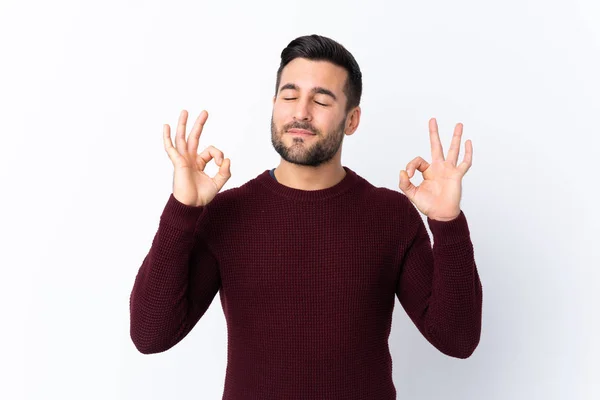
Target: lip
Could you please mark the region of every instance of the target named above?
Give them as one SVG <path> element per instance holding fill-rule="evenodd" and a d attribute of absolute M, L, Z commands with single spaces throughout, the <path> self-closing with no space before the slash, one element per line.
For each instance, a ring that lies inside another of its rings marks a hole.
<path fill-rule="evenodd" d="M 299 129 L 291 129 L 287 131 L 289 132 L 287 133 L 294 134 L 310 136 L 312 136 L 316 135 L 307 130 Z"/>

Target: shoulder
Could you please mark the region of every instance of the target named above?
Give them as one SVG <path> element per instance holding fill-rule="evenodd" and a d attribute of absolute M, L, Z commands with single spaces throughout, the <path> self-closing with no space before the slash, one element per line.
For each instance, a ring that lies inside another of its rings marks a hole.
<path fill-rule="evenodd" d="M 257 193 L 261 192 L 261 186 L 258 182 L 258 177 L 264 174 L 263 172 L 258 176 L 251 179 L 239 186 L 221 190 L 209 204 L 207 207 L 212 214 L 225 212 L 226 213 L 233 212 L 241 206 L 247 203 L 250 198 L 254 197 Z"/>
<path fill-rule="evenodd" d="M 405 194 L 397 190 L 391 189 L 387 187 L 379 187 L 372 184 L 364 178 L 358 176 L 362 183 L 363 188 L 362 193 L 366 200 L 376 204 L 400 210 L 406 210 L 409 208 L 414 208 L 414 206 Z"/>
<path fill-rule="evenodd" d="M 419 223 L 422 219 L 420 212 L 408 197 L 398 189 L 393 189 L 386 187 L 381 187 L 373 185 L 361 176 L 362 188 L 361 192 L 363 197 L 362 201 L 366 208 L 380 217 L 385 217 L 388 222 L 405 228 Z"/>

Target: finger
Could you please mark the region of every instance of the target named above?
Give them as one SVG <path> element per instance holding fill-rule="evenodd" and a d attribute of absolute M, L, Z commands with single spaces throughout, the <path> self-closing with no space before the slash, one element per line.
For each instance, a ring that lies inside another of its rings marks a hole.
<path fill-rule="evenodd" d="M 453 136 L 446 160 L 451 162 L 456 167 L 460 150 L 461 139 L 463 131 L 463 123 L 458 123 L 455 128 Z"/>
<path fill-rule="evenodd" d="M 168 124 L 164 124 L 163 129 L 163 137 L 164 147 L 171 160 L 175 163 L 181 156 L 178 152 L 173 146 L 170 135 L 170 127 Z"/>
<path fill-rule="evenodd" d="M 401 169 L 400 174 L 400 178 L 399 187 L 402 191 L 408 198 L 412 200 L 413 199 L 417 189 L 410 181 L 407 172 Z"/>
<path fill-rule="evenodd" d="M 458 167 L 458 169 L 462 172 L 463 176 L 465 175 L 470 168 L 472 164 L 472 160 L 473 150 L 472 141 L 468 139 L 465 143 L 465 154 L 463 160 L 463 161 Z"/>
<path fill-rule="evenodd" d="M 442 146 L 439 135 L 438 130 L 437 122 L 435 118 L 431 118 L 429 121 L 430 140 L 431 144 L 432 161 L 444 161 L 443 149 Z"/>
<path fill-rule="evenodd" d="M 196 158 L 197 165 L 199 170 L 204 170 L 204 169 L 209 161 L 214 158 L 217 165 L 221 167 L 224 157 L 223 152 L 211 145 L 202 151 Z"/>
<path fill-rule="evenodd" d="M 228 158 L 223 160 L 217 173 L 212 179 L 216 186 L 219 191 L 220 191 L 227 181 L 231 176 L 230 165 L 230 161 Z"/>
<path fill-rule="evenodd" d="M 182 109 L 178 122 L 177 133 L 176 131 L 175 147 L 179 152 L 183 156 L 186 152 L 186 145 L 185 134 L 187 118 L 187 111 Z"/>
<path fill-rule="evenodd" d="M 198 145 L 200 136 L 202 132 L 204 125 L 208 117 L 208 112 L 205 110 L 203 110 L 198 117 L 190 133 L 189 138 L 187 144 L 187 149 L 188 153 L 193 155 L 197 154 Z"/>
<path fill-rule="evenodd" d="M 411 178 L 412 178 L 415 170 L 419 170 L 420 172 L 424 172 L 430 165 L 427 161 L 422 158 L 423 157 L 418 156 L 409 162 L 406 167 L 406 171 L 410 179 Z"/>

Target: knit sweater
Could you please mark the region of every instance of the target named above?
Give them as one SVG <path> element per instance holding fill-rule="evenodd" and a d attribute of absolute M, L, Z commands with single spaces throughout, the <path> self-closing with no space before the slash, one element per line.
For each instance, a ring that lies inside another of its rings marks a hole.
<path fill-rule="evenodd" d="M 205 207 L 186 206 L 170 194 L 163 211 L 152 244 L 137 273 L 130 298 L 130 336 L 138 351 L 145 354 L 163 352 L 175 346 L 193 329 L 218 293 L 227 324 L 227 356 L 223 400 L 324 400 L 387 400 L 396 398 L 388 341 L 396 297 L 422 336 L 441 352 L 451 357 L 468 358 L 479 344 L 481 327 L 482 291 L 469 230 L 463 210 L 452 222 L 426 219 L 433 237 L 433 248 L 421 214 L 403 193 L 371 184 L 345 165 L 346 174 L 340 182 L 328 188 L 310 191 L 291 188 L 276 181 L 267 170 L 241 186 L 222 191 Z"/>

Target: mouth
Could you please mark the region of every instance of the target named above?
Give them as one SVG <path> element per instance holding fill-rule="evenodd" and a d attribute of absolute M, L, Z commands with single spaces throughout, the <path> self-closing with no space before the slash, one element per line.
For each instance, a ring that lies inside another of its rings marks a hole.
<path fill-rule="evenodd" d="M 301 129 L 289 129 L 287 132 L 293 135 L 312 136 L 316 135 L 315 134 L 307 130 Z"/>

